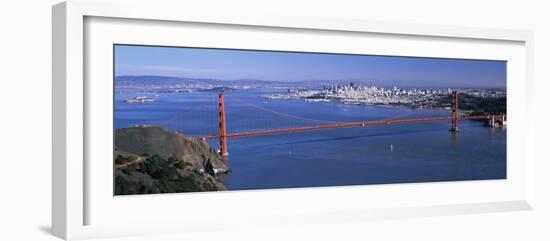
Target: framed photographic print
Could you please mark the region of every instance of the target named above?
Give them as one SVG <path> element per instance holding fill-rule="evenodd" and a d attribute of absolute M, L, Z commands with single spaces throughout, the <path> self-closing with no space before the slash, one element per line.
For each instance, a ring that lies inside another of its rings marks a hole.
<path fill-rule="evenodd" d="M 135 3 L 127 8 L 89 1 L 69 1 L 53 7 L 54 66 L 53 229 L 56 236 L 71 239 L 158 233 L 183 232 L 211 229 L 248 225 L 284 224 L 283 220 L 326 222 L 472 213 L 531 209 L 534 160 L 532 149 L 533 133 L 528 107 L 532 67 L 532 33 L 524 31 L 500 30 L 347 20 L 298 18 L 273 16 L 210 16 L 187 10 L 178 4 Z M 154 13 L 147 11 L 153 6 L 159 10 Z"/>

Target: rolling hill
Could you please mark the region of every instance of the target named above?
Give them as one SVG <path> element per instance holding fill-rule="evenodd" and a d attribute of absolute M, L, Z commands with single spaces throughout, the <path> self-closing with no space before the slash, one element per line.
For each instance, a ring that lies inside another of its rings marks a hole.
<path fill-rule="evenodd" d="M 183 134 L 160 127 L 154 126 L 142 126 L 129 128 L 115 129 L 115 136 L 114 167 L 115 169 L 115 195 L 162 193 L 189 192 L 226 190 L 225 186 L 218 180 L 216 173 L 223 173 L 228 171 L 228 167 L 220 158 L 216 151 L 210 147 L 207 143 L 185 137 Z"/>

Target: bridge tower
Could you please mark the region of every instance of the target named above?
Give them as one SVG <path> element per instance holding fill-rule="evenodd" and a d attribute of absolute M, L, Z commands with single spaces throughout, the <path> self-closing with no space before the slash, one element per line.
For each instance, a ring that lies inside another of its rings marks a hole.
<path fill-rule="evenodd" d="M 452 115 L 451 117 L 452 123 L 450 132 L 458 132 L 458 118 L 459 120 L 458 113 L 458 95 L 457 91 L 452 91 L 452 107 L 451 105 Z"/>
<path fill-rule="evenodd" d="M 222 157 L 227 157 L 228 155 L 227 137 L 226 118 L 224 99 L 224 93 L 220 91 L 219 98 L 219 133 L 220 149 L 220 153 Z"/>

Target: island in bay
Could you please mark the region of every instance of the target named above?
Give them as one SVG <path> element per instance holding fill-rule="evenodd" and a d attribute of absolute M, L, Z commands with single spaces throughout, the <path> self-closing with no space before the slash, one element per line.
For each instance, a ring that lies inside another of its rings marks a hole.
<path fill-rule="evenodd" d="M 184 133 L 154 125 L 140 125 L 115 129 L 115 150 L 114 154 L 115 170 L 115 195 L 213 191 L 228 190 L 220 177 L 230 170 L 218 150 L 206 142 L 196 138 L 186 137 Z M 236 92 L 261 90 L 259 97 L 267 100 L 278 101 L 300 100 L 306 102 L 325 102 L 348 105 L 399 106 L 414 109 L 441 109 L 449 111 L 451 104 L 450 89 L 436 88 L 400 88 L 395 86 L 390 88 L 371 86 L 361 84 L 336 82 L 336 84 L 319 87 L 304 85 L 290 85 L 284 82 L 267 82 L 257 81 L 252 85 L 250 81 L 229 81 L 213 80 L 193 80 L 185 78 L 163 77 L 157 76 L 153 78 L 137 76 L 135 82 L 129 85 L 127 81 L 132 81 L 132 77 L 122 77 L 118 88 L 121 92 L 159 96 L 167 94 L 186 95 L 193 93 L 205 93 Z M 506 113 L 506 93 L 503 89 L 466 88 L 460 90 L 460 112 L 469 115 L 492 114 Z M 148 105 L 159 100 L 148 97 L 137 96 L 129 99 L 139 101 L 124 101 L 132 106 L 139 105 Z M 132 89 L 124 88 L 130 85 Z"/>
<path fill-rule="evenodd" d="M 454 181 L 507 179 L 507 62 L 502 60 L 464 59 L 305 52 L 225 49 L 114 44 L 114 66 L 113 195 L 120 195 L 290 188 Z"/>

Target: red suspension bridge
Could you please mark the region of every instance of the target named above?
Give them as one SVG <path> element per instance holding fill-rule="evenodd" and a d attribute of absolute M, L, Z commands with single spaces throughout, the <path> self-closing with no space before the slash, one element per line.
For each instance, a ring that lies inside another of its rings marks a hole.
<path fill-rule="evenodd" d="M 251 131 L 230 133 L 227 132 L 225 104 L 225 101 L 223 92 L 218 95 L 218 106 L 219 114 L 218 118 L 219 122 L 219 133 L 215 135 L 200 136 L 200 139 L 205 141 L 219 139 L 220 153 L 223 156 L 229 156 L 227 138 L 234 138 L 256 136 L 281 134 L 286 133 L 311 131 L 341 128 L 362 127 L 412 123 L 439 121 L 451 121 L 451 132 L 457 132 L 459 129 L 458 124 L 459 120 L 487 120 L 492 127 L 496 123 L 504 123 L 506 119 L 505 115 L 487 115 L 465 116 L 459 115 L 458 108 L 458 95 L 457 91 L 453 91 L 452 93 L 451 116 L 447 117 L 416 118 L 414 119 L 401 119 L 381 120 L 357 122 L 335 123 L 331 123 L 300 127 L 295 127 L 276 129 L 272 129 Z"/>

